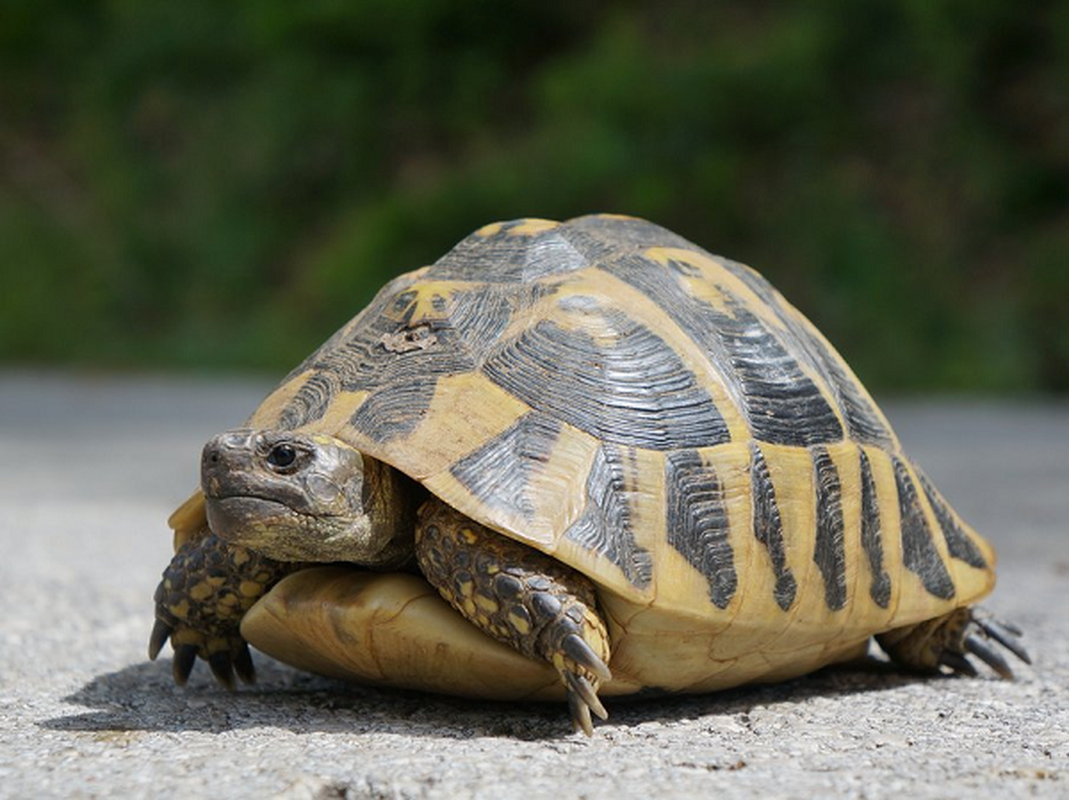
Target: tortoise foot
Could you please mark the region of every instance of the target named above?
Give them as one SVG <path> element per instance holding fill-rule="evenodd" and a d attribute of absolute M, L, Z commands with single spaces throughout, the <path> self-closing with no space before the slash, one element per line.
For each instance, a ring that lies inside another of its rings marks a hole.
<path fill-rule="evenodd" d="M 239 631 L 240 622 L 246 611 L 276 582 L 294 567 L 258 556 L 242 548 L 229 546 L 216 536 L 210 535 L 187 542 L 180 548 L 165 571 L 155 594 L 155 622 L 149 641 L 148 656 L 154 661 L 169 639 L 174 651 L 172 666 L 175 683 L 185 685 L 199 657 L 207 662 L 217 681 L 232 691 L 236 686 L 235 677 L 246 684 L 255 681 L 255 669 L 248 646 Z"/>
<path fill-rule="evenodd" d="M 876 637 L 881 646 L 895 662 L 911 670 L 930 673 L 939 672 L 945 667 L 954 673 L 975 677 L 979 672 L 968 656 L 976 657 L 1004 679 L 1012 679 L 1015 673 L 998 647 L 1004 648 L 1025 664 L 1031 664 L 1031 658 L 1020 642 L 1022 631 L 1016 626 L 1000 621 L 976 608 L 960 608 L 942 617 L 887 632 Z"/>

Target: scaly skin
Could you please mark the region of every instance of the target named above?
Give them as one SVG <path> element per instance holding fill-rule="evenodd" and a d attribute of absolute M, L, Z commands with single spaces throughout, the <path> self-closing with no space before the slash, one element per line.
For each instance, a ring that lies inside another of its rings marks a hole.
<path fill-rule="evenodd" d="M 283 577 L 302 565 L 271 560 L 244 547 L 228 545 L 216 536 L 206 532 L 181 546 L 166 569 L 154 596 L 156 621 L 149 647 L 150 658 L 154 660 L 169 637 L 175 652 L 173 667 L 175 680 L 180 686 L 185 684 L 198 656 L 207 660 L 217 679 L 229 688 L 234 689 L 234 673 L 246 683 L 252 683 L 255 674 L 248 648 L 239 631 L 241 619 L 251 606 Z"/>
<path fill-rule="evenodd" d="M 574 724 L 589 735 L 592 731 L 591 711 L 603 719 L 608 715 L 596 695 L 599 682 L 612 678 L 607 665 L 611 653 L 606 627 L 596 609 L 596 596 L 593 584 L 583 575 L 542 553 L 515 542 L 480 525 L 440 501 L 434 499 L 421 506 L 416 532 L 416 559 L 425 577 L 463 616 L 487 634 L 532 658 L 548 661 L 557 669 L 565 686 Z"/>

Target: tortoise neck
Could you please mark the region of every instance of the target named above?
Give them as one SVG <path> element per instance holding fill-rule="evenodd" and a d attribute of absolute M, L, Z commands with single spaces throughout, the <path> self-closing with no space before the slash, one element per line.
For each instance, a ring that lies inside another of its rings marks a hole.
<path fill-rule="evenodd" d="M 373 537 L 382 539 L 385 543 L 374 563 L 365 565 L 376 570 L 391 570 L 406 567 L 414 560 L 414 534 L 417 509 L 427 494 L 426 490 L 418 483 L 386 463 L 364 455 L 363 506 L 372 523 Z"/>

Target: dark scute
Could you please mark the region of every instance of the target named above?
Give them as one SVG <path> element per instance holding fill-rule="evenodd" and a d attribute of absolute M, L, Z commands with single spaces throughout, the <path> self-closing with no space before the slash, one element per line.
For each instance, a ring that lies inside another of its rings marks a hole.
<path fill-rule="evenodd" d="M 527 248 L 531 237 L 508 233 L 523 220 L 515 220 L 504 224 L 498 232 L 490 236 L 473 234 L 464 239 L 433 265 L 434 277 L 439 280 L 458 280 L 488 282 L 515 282 L 521 280 L 527 256 Z"/>
<path fill-rule="evenodd" d="M 440 377 L 473 370 L 477 361 L 464 340 L 469 332 L 443 326 L 435 330 L 436 343 L 430 348 L 396 352 L 383 345 L 384 336 L 395 334 L 400 328 L 394 320 L 382 316 L 357 329 L 351 337 L 335 350 L 320 368 L 337 371 L 347 391 L 370 391 L 368 398 L 352 417 L 351 424 L 377 442 L 384 442 L 410 433 L 423 417 L 430 404 Z"/>
<path fill-rule="evenodd" d="M 841 413 L 846 421 L 850 438 L 854 441 L 889 449 L 893 444 L 892 434 L 876 412 L 868 398 L 859 391 L 856 381 L 849 376 L 822 340 L 785 308 L 783 298 L 765 278 L 753 269 L 729 259 L 719 259 L 726 269 L 741 280 L 768 306 L 796 340 L 800 353 L 809 367 L 818 372 L 836 394 Z"/>
<path fill-rule="evenodd" d="M 666 450 L 707 446 L 728 442 L 731 436 L 714 402 L 668 344 L 647 328 L 613 308 L 576 307 L 577 301 L 590 298 L 570 299 L 577 318 L 597 316 L 613 335 L 598 340 L 584 330 L 565 328 L 549 320 L 540 321 L 503 344 L 484 363 L 483 372 L 506 391 L 531 406 L 607 442 L 656 450 Z"/>
<path fill-rule="evenodd" d="M 359 324 L 337 335 L 306 361 L 295 373 L 310 369 L 314 371 L 283 412 L 282 425 L 288 429 L 319 420 L 338 391 L 369 391 L 369 396 L 351 418 L 351 424 L 374 441 L 384 442 L 410 433 L 425 415 L 435 392 L 439 377 L 473 371 L 511 318 L 511 298 L 504 292 L 481 287 L 451 297 L 449 318 L 434 321 L 431 333 L 434 342 L 427 348 L 401 351 L 386 346 L 385 342 L 410 328 L 395 318 L 397 310 L 404 310 L 413 289 L 381 294 L 362 315 Z"/>
<path fill-rule="evenodd" d="M 780 315 L 809 353 L 809 363 L 822 375 L 837 397 L 840 410 L 846 422 L 850 439 L 856 442 L 889 449 L 893 446 L 893 436 L 878 414 L 870 401 L 859 389 L 857 382 L 850 377 L 822 340 L 813 335 L 809 329 L 789 316 L 777 303 Z"/>
<path fill-rule="evenodd" d="M 367 324 L 384 329 L 383 316 L 402 294 L 407 292 L 412 282 L 409 276 L 401 276 L 386 285 L 360 314 L 335 333 L 330 338 L 283 379 L 283 386 L 307 371 L 312 373 L 281 413 L 278 428 L 291 429 L 314 422 L 322 418 L 334 397 L 341 389 L 343 383 L 353 372 L 358 361 L 345 345 L 350 341 L 357 342 L 362 339 L 361 332 Z M 397 324 L 391 320 L 389 324 L 393 331 L 397 330 Z"/>
<path fill-rule="evenodd" d="M 573 245 L 557 230 L 552 230 L 531 241 L 525 256 L 522 277 L 523 281 L 532 281 L 581 269 L 589 266 L 589 261 L 584 254 Z"/>
<path fill-rule="evenodd" d="M 648 588 L 652 579 L 652 558 L 650 552 L 635 543 L 622 453 L 619 448 L 606 445 L 599 448 L 586 483 L 587 503 L 580 517 L 565 533 L 565 537 L 586 549 L 600 554 L 616 565 L 633 585 L 641 589 Z"/>
<path fill-rule="evenodd" d="M 861 487 L 861 543 L 868 560 L 871 574 L 870 597 L 881 608 L 888 608 L 891 592 L 891 582 L 888 574 L 883 567 L 884 554 L 880 514 L 875 483 L 868 457 L 864 450 L 859 447 Z"/>
<path fill-rule="evenodd" d="M 561 423 L 538 412 L 530 412 L 521 418 L 508 429 L 456 463 L 450 471 L 474 496 L 491 507 L 501 508 L 529 519 L 534 515 L 534 507 L 529 494 L 529 483 L 532 473 L 546 461 L 561 430 Z"/>
<path fill-rule="evenodd" d="M 682 237 L 660 226 L 645 220 L 591 215 L 570 220 L 560 231 L 595 263 L 614 253 L 621 254 L 654 247 L 677 248 L 698 250 L 694 245 Z"/>
<path fill-rule="evenodd" d="M 714 468 L 704 463 L 699 453 L 692 449 L 669 453 L 666 460 L 667 510 L 667 534 L 669 544 L 708 579 L 710 600 L 719 608 L 726 608 L 737 591 L 737 579 L 732 548 L 729 539 L 730 526 L 724 501 L 723 491 Z"/>
<path fill-rule="evenodd" d="M 903 562 L 906 568 L 918 575 L 927 591 L 934 596 L 948 600 L 955 596 L 955 587 L 946 567 L 934 545 L 926 518 L 923 513 L 913 481 L 904 463 L 898 457 L 892 457 L 900 507 Z"/>
<path fill-rule="evenodd" d="M 783 535 L 783 526 L 775 495 L 775 491 L 768 468 L 757 442 L 751 442 L 751 462 L 750 469 L 752 482 L 753 528 L 755 537 L 768 550 L 776 580 L 774 596 L 777 603 L 785 612 L 794 603 L 797 587 L 796 581 L 786 561 L 786 547 Z"/>
<path fill-rule="evenodd" d="M 590 264 L 597 264 L 615 257 L 621 250 L 621 243 L 593 234 L 585 230 L 570 226 L 561 233 L 573 248 Z"/>
<path fill-rule="evenodd" d="M 311 374 L 283 410 L 279 422 L 279 427 L 283 430 L 289 430 L 322 418 L 338 390 L 339 380 L 337 374 L 326 370 Z"/>
<path fill-rule="evenodd" d="M 441 280 L 459 280 L 498 283 L 523 283 L 584 268 L 589 265 L 587 254 L 575 246 L 566 235 L 562 226 L 529 234 L 518 234 L 511 231 L 526 221 L 520 219 L 504 223 L 498 231 L 489 236 L 473 234 L 462 241 L 435 263 L 433 270 L 434 278 Z"/>
<path fill-rule="evenodd" d="M 604 264 L 601 268 L 633 286 L 659 305 L 711 360 L 729 388 L 729 395 L 740 399 L 755 439 L 769 443 L 802 446 L 835 442 L 843 439 L 843 430 L 838 418 L 813 381 L 803 372 L 797 359 L 788 346 L 736 297 L 723 287 L 717 287 L 726 299 L 730 314 L 690 295 L 675 274 L 686 274 L 692 269 L 683 262 L 672 262 L 668 268 L 642 256 L 629 256 Z"/>
<path fill-rule="evenodd" d="M 383 442 L 410 433 L 422 418 L 429 406 L 435 390 L 437 377 L 432 374 L 425 377 L 402 380 L 377 388 L 350 418 L 350 424 L 376 441 Z"/>
<path fill-rule="evenodd" d="M 820 571 L 825 585 L 825 601 L 830 610 L 840 610 L 845 606 L 846 598 L 844 524 L 842 509 L 842 489 L 838 472 L 827 450 L 821 446 L 811 450 L 815 472 L 816 502 L 816 528 L 814 560 Z"/>
<path fill-rule="evenodd" d="M 751 423 L 756 439 L 770 443 L 798 446 L 839 441 L 843 435 L 840 422 L 817 387 L 801 370 L 795 357 L 790 354 L 758 319 L 740 306 L 736 317 L 722 317 L 720 321 L 724 340 L 736 369 L 742 378 Z"/>
<path fill-rule="evenodd" d="M 979 549 L 958 523 L 938 492 L 923 473 L 918 468 L 914 467 L 929 503 L 935 514 L 943 533 L 950 555 L 954 558 L 977 568 L 987 568 L 988 564 Z"/>

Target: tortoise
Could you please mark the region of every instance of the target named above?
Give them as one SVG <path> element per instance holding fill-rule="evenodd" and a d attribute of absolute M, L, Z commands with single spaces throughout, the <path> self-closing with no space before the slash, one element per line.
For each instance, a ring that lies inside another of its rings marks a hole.
<path fill-rule="evenodd" d="M 203 449 L 200 489 L 170 517 L 177 551 L 158 588 L 150 658 L 171 638 L 175 680 L 184 685 L 199 655 L 226 686 L 255 677 L 247 643 L 298 667 L 358 681 L 485 698 L 567 699 L 575 728 L 591 733 L 591 714 L 607 717 L 600 697 L 654 691 L 697 693 L 793 677 L 865 654 L 873 636 L 894 662 L 911 671 L 976 674 L 969 652 L 1007 678 L 1013 673 L 993 642 L 1027 661 L 1018 630 L 973 608 L 994 587 L 994 550 L 952 508 L 902 449 L 884 415 L 831 344 L 754 269 L 717 256 L 648 221 L 604 213 L 559 222 L 525 218 L 483 226 L 431 266 L 395 278 L 361 312 L 283 380 L 242 427 L 213 437 Z"/>

